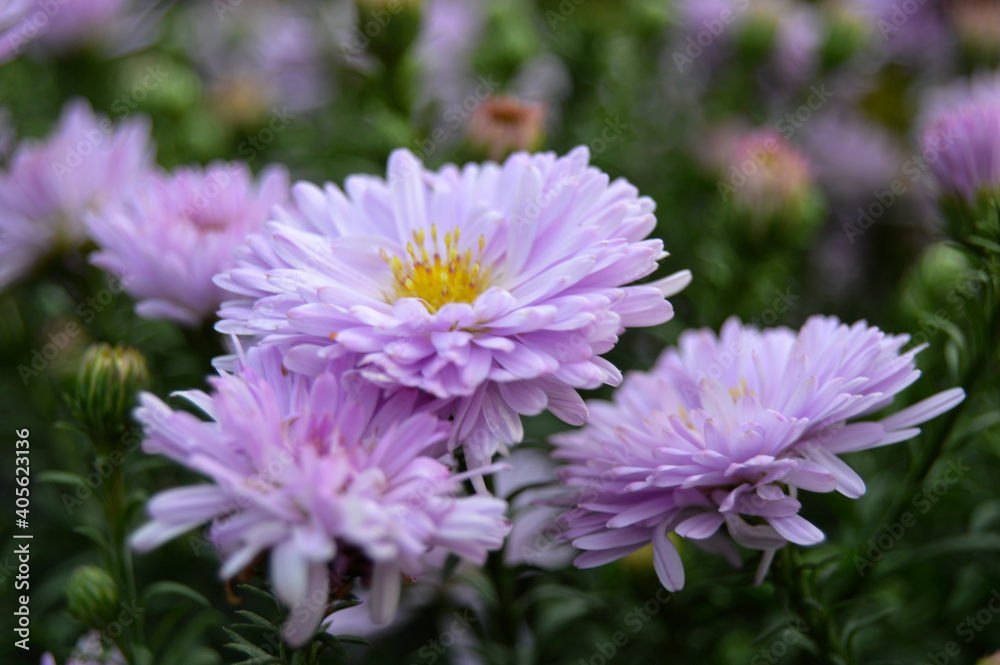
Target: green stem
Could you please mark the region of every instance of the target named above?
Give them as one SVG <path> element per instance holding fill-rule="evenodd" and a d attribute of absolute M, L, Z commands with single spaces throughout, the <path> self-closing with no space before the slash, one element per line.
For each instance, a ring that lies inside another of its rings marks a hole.
<path fill-rule="evenodd" d="M 132 557 L 127 541 L 126 505 L 127 495 L 124 471 L 121 464 L 113 464 L 107 461 L 112 467 L 111 473 L 105 484 L 104 500 L 110 548 L 109 567 L 119 589 L 119 597 L 133 609 L 135 615 L 133 621 L 127 626 L 123 625 L 121 635 L 115 641 L 129 665 L 145 665 L 139 654 L 143 653 L 145 644 L 142 611 L 138 606 L 138 596 Z M 106 449 L 112 449 L 109 445 Z"/>
<path fill-rule="evenodd" d="M 814 570 L 800 567 L 798 559 L 798 550 L 792 546 L 785 546 L 776 560 L 776 568 L 775 583 L 787 591 L 790 608 L 800 617 L 807 627 L 807 635 L 815 644 L 823 661 L 832 665 L 856 665 L 856 661 L 847 645 L 841 642 L 835 622 L 819 598 L 814 582 Z"/>
<path fill-rule="evenodd" d="M 961 382 L 966 394 L 966 399 L 948 413 L 945 423 L 930 450 L 918 464 L 913 465 L 909 474 L 893 501 L 884 512 L 872 537 L 875 537 L 882 524 L 897 517 L 903 510 L 914 488 L 923 485 L 952 435 L 961 416 L 972 401 L 977 386 L 986 370 L 992 367 L 992 356 L 1000 343 L 1000 305 L 994 302 L 995 298 L 991 294 L 983 305 L 984 309 L 984 320 L 990 321 L 988 332 L 971 360 Z"/>

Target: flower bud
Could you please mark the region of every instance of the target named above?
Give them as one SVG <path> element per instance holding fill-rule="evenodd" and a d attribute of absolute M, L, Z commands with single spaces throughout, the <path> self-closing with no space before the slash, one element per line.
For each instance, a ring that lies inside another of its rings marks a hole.
<path fill-rule="evenodd" d="M 973 62 L 983 61 L 994 66 L 1000 59 L 1000 42 L 997 38 L 1000 33 L 1000 5 L 994 0 L 958 0 L 949 4 L 950 17 L 962 49 Z"/>
<path fill-rule="evenodd" d="M 79 567 L 74 571 L 67 585 L 65 593 L 69 612 L 77 619 L 89 627 L 101 630 L 115 619 L 118 609 L 118 594 L 114 580 L 105 570 L 96 566 L 89 565 Z"/>
<path fill-rule="evenodd" d="M 127 421 L 137 393 L 150 386 L 150 375 L 144 356 L 138 351 L 125 347 L 113 347 L 105 343 L 90 346 L 84 356 L 77 374 L 75 401 L 75 415 L 91 433 L 95 439 L 122 429 Z"/>
<path fill-rule="evenodd" d="M 723 199 L 738 219 L 747 221 L 749 235 L 760 238 L 771 226 L 786 235 L 800 236 L 810 232 L 821 219 L 822 204 L 813 182 L 808 161 L 798 148 L 786 141 L 774 131 L 758 130 L 747 133 L 733 144 L 730 160 L 724 179 L 719 181 L 718 187 Z"/>
<path fill-rule="evenodd" d="M 521 101 L 511 97 L 500 96 L 485 99 L 471 115 L 467 128 L 469 143 L 486 158 L 497 161 L 501 160 L 513 151 L 536 151 L 544 142 L 544 130 L 545 108 L 542 103 Z"/>

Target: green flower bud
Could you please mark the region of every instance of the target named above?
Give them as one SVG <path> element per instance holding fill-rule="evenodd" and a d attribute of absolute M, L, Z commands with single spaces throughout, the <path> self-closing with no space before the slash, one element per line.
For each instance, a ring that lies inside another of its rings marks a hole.
<path fill-rule="evenodd" d="M 136 350 L 123 347 L 112 347 L 105 343 L 92 345 L 86 352 L 77 373 L 75 403 L 75 415 L 92 434 L 97 439 L 124 429 L 137 392 L 150 386 L 150 375 L 144 356 Z"/>
<path fill-rule="evenodd" d="M 103 569 L 96 566 L 89 565 L 77 568 L 73 573 L 66 587 L 66 595 L 68 610 L 73 616 L 89 627 L 101 630 L 116 618 L 119 603 L 116 584 L 110 575 Z"/>

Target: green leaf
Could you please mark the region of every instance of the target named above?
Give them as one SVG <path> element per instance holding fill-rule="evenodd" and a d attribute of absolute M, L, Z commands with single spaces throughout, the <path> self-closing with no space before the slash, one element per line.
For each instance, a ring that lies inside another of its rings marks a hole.
<path fill-rule="evenodd" d="M 185 585 L 177 582 L 167 580 L 154 583 L 148 586 L 142 595 L 142 601 L 144 605 L 148 603 L 150 599 L 160 596 L 169 595 L 184 597 L 204 607 L 210 607 L 210 602 L 202 595 L 196 591 Z"/>
<path fill-rule="evenodd" d="M 44 471 L 38 474 L 37 478 L 39 482 L 48 484 L 65 485 L 75 487 L 84 487 L 90 489 L 82 476 L 71 472 L 52 470 L 54 471 Z"/>
<path fill-rule="evenodd" d="M 867 616 L 860 618 L 851 618 L 845 626 L 842 640 L 844 644 L 849 644 L 854 635 L 862 629 L 869 627 L 891 615 L 897 612 L 898 608 L 894 607 L 888 607 L 872 613 Z"/>
<path fill-rule="evenodd" d="M 272 630 L 276 632 L 280 632 L 279 628 L 263 617 L 253 612 L 245 610 L 240 610 L 235 613 L 252 622 L 253 625 Z"/>
<path fill-rule="evenodd" d="M 337 638 L 331 634 L 326 632 L 319 632 L 313 637 L 314 641 L 331 650 L 339 656 L 345 658 L 349 656 L 349 654 Z"/>
<path fill-rule="evenodd" d="M 112 550 L 103 533 L 95 527 L 87 525 L 78 525 L 73 528 L 74 532 L 81 534 L 89 539 L 102 549 L 110 553 Z"/>
<path fill-rule="evenodd" d="M 362 637 L 353 635 L 337 635 L 336 637 L 339 642 L 343 643 L 347 643 L 356 644 L 364 646 L 371 646 L 371 643 L 366 639 Z"/>

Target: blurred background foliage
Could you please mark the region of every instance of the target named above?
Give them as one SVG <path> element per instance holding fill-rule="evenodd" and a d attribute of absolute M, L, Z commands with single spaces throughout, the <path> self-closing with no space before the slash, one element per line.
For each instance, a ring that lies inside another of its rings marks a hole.
<path fill-rule="evenodd" d="M 969 312 L 996 313 L 996 269 L 944 236 L 917 137 L 922 101 L 934 86 L 997 65 L 1000 54 L 1000 7 L 994 2 L 759 1 L 573 0 L 286 2 L 219 0 L 142 5 L 125 33 L 64 52 L 36 49 L 0 67 L 3 158 L 17 139 L 46 135 L 67 99 L 81 95 L 116 122 L 136 112 L 150 117 L 162 167 L 243 158 L 256 172 L 269 163 L 285 163 L 295 179 L 341 182 L 352 172 L 382 173 L 391 149 L 408 146 L 430 166 L 502 156 L 514 148 L 566 151 L 587 144 L 597 168 L 630 181 L 657 202 L 657 232 L 670 252 L 657 277 L 688 267 L 695 281 L 673 301 L 678 315 L 663 327 L 628 331 L 608 358 L 624 369 L 647 369 L 686 327 L 718 327 L 731 315 L 756 324 L 798 326 L 813 312 L 868 322 L 928 343 L 918 360 L 925 376 L 910 389 L 909 402 L 956 384 L 971 394 L 957 412 L 933 421 L 911 442 L 849 456 L 869 489 L 857 502 L 836 494 L 807 496 L 802 512 L 829 536 L 822 546 L 788 553 L 761 587 L 751 585 L 758 555 L 745 550 L 742 570 L 680 544 L 688 573 L 686 589 L 665 603 L 647 551 L 596 570 L 512 568 L 496 572 L 454 571 L 402 620 L 350 654 L 359 663 L 476 663 L 454 649 L 439 649 L 462 607 L 474 608 L 459 641 L 482 649 L 476 658 L 487 663 L 604 663 L 618 630 L 628 638 L 612 657 L 620 662 L 811 663 L 822 661 L 815 628 L 802 632 L 795 612 L 820 612 L 862 663 L 927 663 L 953 641 L 960 649 L 947 663 L 972 663 L 1000 649 L 1000 616 L 965 641 L 961 622 L 983 611 L 1000 582 L 1000 466 L 995 320 L 977 320 Z M 13 505 L 13 430 L 30 429 L 32 472 L 31 655 L 13 649 L 9 630 L 0 647 L 2 662 L 36 662 L 47 649 L 62 663 L 85 627 L 68 612 L 64 592 L 76 567 L 103 561 L 85 525 L 100 525 L 100 501 L 55 474 L 40 483 L 41 471 L 94 474 L 92 443 L 73 426 L 72 387 L 84 350 L 95 340 L 134 347 L 146 355 L 155 394 L 201 386 L 221 345 L 209 330 L 192 331 L 135 317 L 132 302 L 77 252 L 39 267 L 33 277 L 0 295 L 0 422 L 7 451 L 0 455 L 3 506 Z M 219 584 L 215 556 L 182 538 L 135 560 L 140 589 L 173 580 L 205 596 L 162 588 L 142 610 L 157 665 L 238 662 L 223 628 L 241 620 L 234 612 L 249 609 L 276 620 L 275 609 L 253 594 Z M 184 471 L 144 454 L 126 445 L 124 479 L 136 501 L 186 479 Z M 81 329 L 39 373 L 24 379 L 19 368 L 74 321 Z M 544 448 L 546 437 L 565 426 L 545 415 L 526 422 L 527 444 Z M 11 544 L 0 555 L 3 597 L 12 598 Z M 876 544 L 907 512 L 916 520 L 886 548 Z M 796 607 L 787 589 L 807 583 L 811 607 Z M 955 483 L 942 481 L 950 463 L 964 470 Z M 11 517 L 0 520 L 4 543 L 10 543 Z"/>

